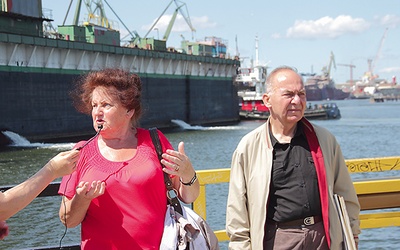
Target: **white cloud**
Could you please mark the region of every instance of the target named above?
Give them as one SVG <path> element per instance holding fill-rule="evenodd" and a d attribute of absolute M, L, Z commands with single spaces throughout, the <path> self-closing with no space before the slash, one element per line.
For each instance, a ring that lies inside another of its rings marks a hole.
<path fill-rule="evenodd" d="M 380 17 L 378 18 L 379 24 L 385 27 L 389 27 L 394 28 L 398 27 L 400 24 L 400 17 L 395 15 L 386 15 L 382 17 Z"/>
<path fill-rule="evenodd" d="M 194 30 L 213 28 L 216 27 L 216 23 L 209 20 L 210 19 L 206 16 L 201 16 L 203 17 L 194 17 L 190 18 L 190 22 Z M 171 32 L 191 32 L 191 27 L 182 15 L 178 14 L 173 25 Z M 172 18 L 172 15 L 163 15 L 158 21 L 156 25 L 154 26 L 153 31 L 156 27 L 157 28 L 159 32 L 161 37 L 163 36 Z M 143 30 L 148 31 L 152 25 L 153 24 L 155 23 L 157 19 L 155 19 L 152 24 L 144 25 L 140 28 Z"/>
<path fill-rule="evenodd" d="M 379 69 L 379 72 L 382 73 L 400 73 L 400 67 L 389 67 L 385 68 Z"/>
<path fill-rule="evenodd" d="M 296 20 L 293 26 L 288 29 L 286 33 L 286 38 L 311 39 L 326 38 L 333 39 L 343 35 L 348 34 L 360 33 L 368 29 L 371 26 L 368 22 L 361 18 L 354 18 L 350 16 L 346 15 L 341 15 L 335 18 L 327 16 L 321 18 L 316 20 Z"/>

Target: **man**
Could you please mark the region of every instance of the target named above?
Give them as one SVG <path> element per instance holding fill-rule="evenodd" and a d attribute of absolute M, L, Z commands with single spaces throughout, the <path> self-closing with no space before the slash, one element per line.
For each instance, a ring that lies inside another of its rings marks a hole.
<path fill-rule="evenodd" d="M 4 221 L 12 216 L 25 207 L 44 190 L 49 183 L 55 179 L 71 173 L 75 170 L 77 161 L 79 157 L 79 150 L 71 150 L 69 151 L 60 153 L 54 157 L 43 167 L 31 177 L 22 183 L 4 192 L 0 192 L 0 240 L 4 239 L 8 235 L 9 231 L 8 226 Z"/>
<path fill-rule="evenodd" d="M 343 249 L 343 238 L 340 223 L 333 197 L 334 193 L 343 196 L 348 213 L 353 234 L 357 240 L 360 232 L 359 223 L 360 208 L 355 190 L 349 174 L 339 145 L 333 135 L 325 129 L 310 123 L 303 117 L 306 106 L 306 93 L 302 77 L 292 68 L 284 66 L 273 70 L 267 78 L 267 92 L 263 94 L 263 101 L 270 111 L 270 116 L 266 123 L 243 137 L 233 155 L 227 208 L 226 228 L 230 239 L 229 248 L 242 250 L 251 249 Z"/>

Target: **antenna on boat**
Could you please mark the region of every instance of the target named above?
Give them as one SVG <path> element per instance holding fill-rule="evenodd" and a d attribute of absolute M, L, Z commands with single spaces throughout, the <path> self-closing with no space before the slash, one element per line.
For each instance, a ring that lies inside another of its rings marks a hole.
<path fill-rule="evenodd" d="M 258 42 L 259 40 L 257 35 L 256 34 L 255 43 L 255 51 L 256 53 L 255 66 L 258 66 L 259 64 L 259 59 L 258 46 Z"/>
<path fill-rule="evenodd" d="M 235 56 L 238 58 L 240 58 L 240 55 L 238 47 L 238 43 L 237 34 L 235 37 L 236 54 Z"/>

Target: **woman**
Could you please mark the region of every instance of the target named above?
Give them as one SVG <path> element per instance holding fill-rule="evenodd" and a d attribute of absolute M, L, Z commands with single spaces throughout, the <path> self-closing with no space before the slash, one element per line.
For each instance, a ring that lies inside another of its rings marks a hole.
<path fill-rule="evenodd" d="M 174 151 L 171 145 L 163 134 L 159 132 L 160 139 L 163 145 L 163 158 L 162 162 L 166 167 L 162 169 L 156 153 L 148 130 L 137 127 L 138 121 L 142 112 L 141 101 L 141 81 L 138 76 L 119 69 L 106 69 L 90 73 L 80 80 L 76 88 L 74 101 L 78 111 L 91 114 L 93 121 L 93 126 L 98 133 L 97 137 L 87 143 L 79 142 L 76 147 L 82 147 L 76 172 L 63 178 L 59 191 L 63 197 L 60 208 L 60 219 L 68 227 L 74 227 L 81 224 L 81 249 L 158 249 L 160 244 L 164 225 L 164 218 L 167 204 L 166 191 L 163 179 L 163 171 L 172 176 L 173 184 L 181 200 L 186 203 L 191 203 L 196 199 L 199 193 L 199 184 L 197 180 L 190 183 L 196 173 L 189 159 L 185 154 L 183 141 L 178 146 L 178 151 Z"/>

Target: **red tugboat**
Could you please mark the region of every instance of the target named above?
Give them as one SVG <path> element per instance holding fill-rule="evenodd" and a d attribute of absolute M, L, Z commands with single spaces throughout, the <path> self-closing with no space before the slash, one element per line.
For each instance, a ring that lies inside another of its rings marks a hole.
<path fill-rule="evenodd" d="M 240 117 L 243 119 L 259 119 L 263 120 L 267 119 L 270 114 L 268 108 L 264 104 L 261 98 L 249 97 L 244 96 L 242 99 L 240 111 Z M 329 103 L 325 103 L 318 105 L 309 105 L 305 111 L 304 116 L 308 119 L 318 119 L 322 120 L 329 119 L 340 119 L 341 117 L 340 111 L 336 103 L 331 102 Z"/>
<path fill-rule="evenodd" d="M 240 112 L 240 117 L 256 116 L 261 115 L 265 113 L 269 113 L 268 108 L 264 104 L 262 100 L 262 95 L 265 91 L 265 84 L 267 73 L 267 67 L 263 66 L 256 66 L 251 68 L 242 68 L 238 69 L 238 73 L 236 78 L 236 82 L 238 87 L 238 91 Z"/>

